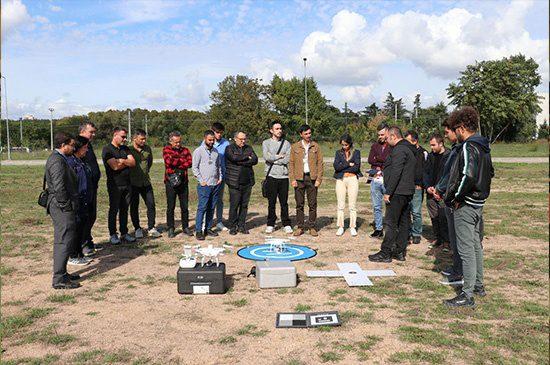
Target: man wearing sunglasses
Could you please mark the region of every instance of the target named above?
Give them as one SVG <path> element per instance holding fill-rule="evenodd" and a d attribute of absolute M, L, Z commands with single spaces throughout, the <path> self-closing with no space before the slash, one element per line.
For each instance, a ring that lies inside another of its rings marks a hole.
<path fill-rule="evenodd" d="M 109 203 L 108 224 L 111 244 L 116 245 L 121 243 L 121 239 L 127 242 L 135 242 L 135 238 L 128 234 L 128 210 L 131 198 L 130 168 L 135 166 L 136 162 L 129 149 L 126 145 L 127 137 L 127 130 L 116 126 L 113 131 L 112 142 L 103 148 L 102 155 L 107 177 L 107 187 L 109 198 Z M 117 235 L 116 222 L 117 215 L 119 215 L 120 230 L 121 238 Z"/>

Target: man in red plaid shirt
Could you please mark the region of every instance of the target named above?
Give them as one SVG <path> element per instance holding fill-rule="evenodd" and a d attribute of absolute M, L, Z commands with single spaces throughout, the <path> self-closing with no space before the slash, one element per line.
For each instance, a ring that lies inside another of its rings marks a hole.
<path fill-rule="evenodd" d="M 174 212 L 176 204 L 176 198 L 179 199 L 181 211 L 181 218 L 183 233 L 193 237 L 193 233 L 189 228 L 188 193 L 188 170 L 192 165 L 192 156 L 188 148 L 181 146 L 181 134 L 177 131 L 172 131 L 169 136 L 169 144 L 163 148 L 163 157 L 165 165 L 165 173 L 164 180 L 166 188 L 168 237 L 171 238 L 175 237 L 175 231 Z"/>

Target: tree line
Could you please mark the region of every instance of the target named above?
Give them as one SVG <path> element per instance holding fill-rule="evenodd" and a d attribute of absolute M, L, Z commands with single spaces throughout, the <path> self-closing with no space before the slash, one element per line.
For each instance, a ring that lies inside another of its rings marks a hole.
<path fill-rule="evenodd" d="M 157 110 L 135 109 L 131 110 L 132 129 L 138 128 L 147 129 L 152 145 L 163 146 L 170 131 L 178 130 L 184 135 L 187 143 L 197 143 L 213 121 L 224 123 L 228 136 L 239 130 L 246 131 L 253 144 L 267 137 L 267 131 L 270 121 L 280 121 L 291 139 L 301 124 L 306 123 L 306 102 L 304 89 L 307 83 L 307 122 L 314 129 L 317 139 L 335 141 L 344 133 L 350 133 L 358 144 L 376 140 L 376 127 L 383 122 L 398 125 L 405 129 L 414 129 L 426 140 L 432 132 L 441 131 L 441 124 L 448 115 L 450 109 L 464 105 L 474 106 L 481 115 L 480 130 L 491 142 L 500 141 L 510 142 L 530 140 L 537 135 L 536 116 L 541 110 L 538 96 L 535 90 L 542 81 L 535 61 L 520 54 L 499 60 L 477 62 L 466 67 L 459 78 L 446 89 L 451 104 L 447 105 L 442 101 L 430 107 L 423 107 L 420 93 L 416 96 L 411 110 L 406 109 L 402 98 L 398 99 L 389 91 L 382 106 L 373 103 L 355 111 L 346 107 L 342 110 L 336 107 L 321 93 L 313 77 L 285 79 L 275 74 L 269 84 L 262 84 L 260 80 L 243 75 L 227 76 L 210 95 L 211 103 L 210 108 L 204 112 L 188 110 Z M 128 126 L 128 110 L 109 110 L 62 118 L 54 121 L 54 130 L 76 133 L 78 124 L 84 121 L 92 121 L 98 128 L 97 139 L 104 142 L 110 140 L 110 132 L 114 126 Z M 49 120 L 23 121 L 23 142 L 19 135 L 19 121 L 10 121 L 10 136 L 12 146 L 23 146 L 37 149 L 49 147 L 50 125 Z M 4 122 L 0 128 L 2 145 L 6 144 L 6 128 Z M 539 136 L 547 136 L 549 131 L 546 127 L 537 132 Z"/>

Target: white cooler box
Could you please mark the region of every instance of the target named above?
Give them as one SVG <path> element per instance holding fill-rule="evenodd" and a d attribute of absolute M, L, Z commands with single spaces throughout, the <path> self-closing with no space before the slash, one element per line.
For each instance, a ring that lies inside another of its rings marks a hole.
<path fill-rule="evenodd" d="M 256 261 L 256 278 L 259 288 L 273 288 L 296 287 L 297 283 L 297 273 L 296 268 L 292 262 L 288 261 Z"/>

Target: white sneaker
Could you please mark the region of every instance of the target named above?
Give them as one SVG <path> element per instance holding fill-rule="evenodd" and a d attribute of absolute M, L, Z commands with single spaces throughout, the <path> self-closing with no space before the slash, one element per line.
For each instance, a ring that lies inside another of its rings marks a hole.
<path fill-rule="evenodd" d="M 350 228 L 350 232 L 351 236 L 357 236 L 357 234 L 358 234 L 356 229 L 354 228 Z"/>
<path fill-rule="evenodd" d="M 344 233 L 344 229 L 345 228 L 342 227 L 338 228 L 338 229 L 336 233 L 337 236 L 342 236 Z"/>
<path fill-rule="evenodd" d="M 111 235 L 110 239 L 110 243 L 114 245 L 117 245 L 121 243 L 121 242 L 117 234 L 112 234 L 114 235 Z"/>
<path fill-rule="evenodd" d="M 228 231 L 229 229 L 223 225 L 224 224 L 220 222 L 220 223 L 217 224 L 216 227 L 219 231 Z"/>
<path fill-rule="evenodd" d="M 267 226 L 265 232 L 266 234 L 270 234 L 274 232 L 274 227 L 272 226 Z"/>
<path fill-rule="evenodd" d="M 132 243 L 136 241 L 136 238 L 133 237 L 127 233 L 128 234 L 125 234 L 122 238 L 123 240 L 127 242 Z"/>
<path fill-rule="evenodd" d="M 284 228 L 284 232 L 288 234 L 294 233 L 293 232 L 293 230 L 291 226 L 285 226 Z"/>
<path fill-rule="evenodd" d="M 154 238 L 161 237 L 161 233 L 155 228 L 157 227 L 154 227 L 148 231 L 148 236 Z"/>
<path fill-rule="evenodd" d="M 144 233 L 142 229 L 140 228 L 138 228 L 135 232 L 135 237 L 136 239 L 140 239 L 144 237 Z"/>
<path fill-rule="evenodd" d="M 87 265 L 92 261 L 88 259 L 83 257 L 81 258 L 69 258 L 67 264 L 77 266 L 83 266 Z"/>

